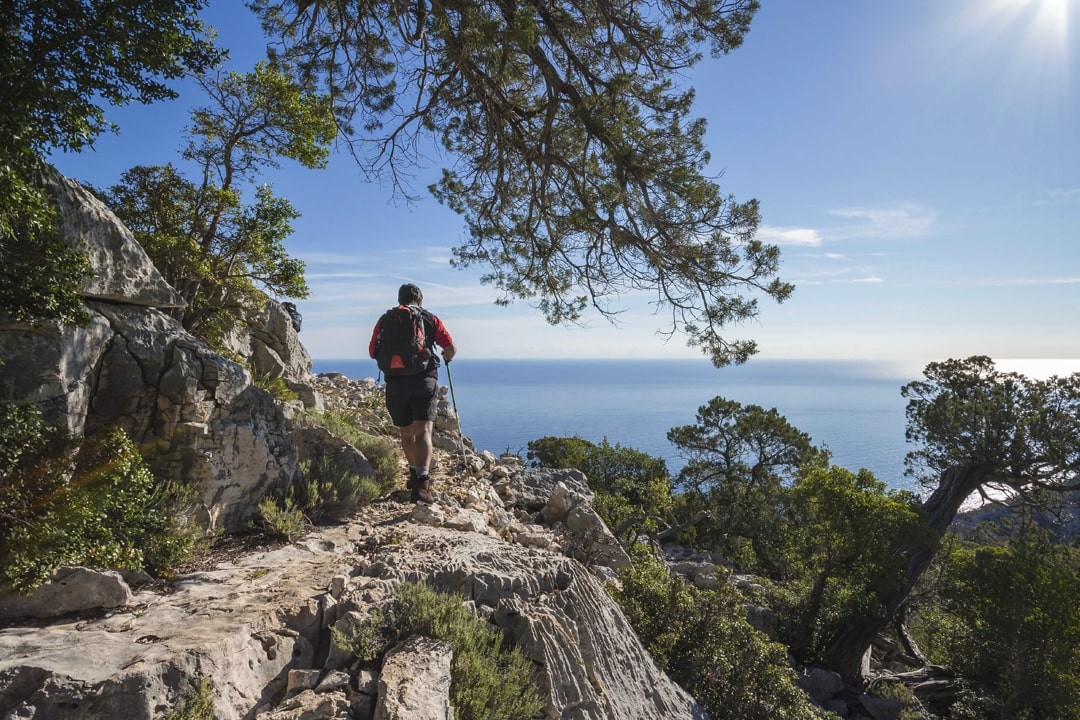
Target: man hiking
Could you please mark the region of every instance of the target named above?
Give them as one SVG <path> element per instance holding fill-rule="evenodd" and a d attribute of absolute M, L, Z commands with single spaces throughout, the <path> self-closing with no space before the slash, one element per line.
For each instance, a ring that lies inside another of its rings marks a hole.
<path fill-rule="evenodd" d="M 386 379 L 386 406 L 393 423 L 400 431 L 404 455 L 410 467 L 407 485 L 413 502 L 433 503 L 429 470 L 433 452 L 432 433 L 436 404 L 439 357 L 434 351 L 436 345 L 442 348 L 444 360 L 449 363 L 456 353 L 452 338 L 439 318 L 422 307 L 423 296 L 418 286 L 407 282 L 398 290 L 398 306 L 388 310 L 375 325 L 369 345 L 369 356 L 376 360 Z"/>

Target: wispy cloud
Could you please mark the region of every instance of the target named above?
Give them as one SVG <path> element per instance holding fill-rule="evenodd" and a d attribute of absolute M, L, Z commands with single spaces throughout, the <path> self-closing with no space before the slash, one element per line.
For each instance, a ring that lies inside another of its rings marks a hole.
<path fill-rule="evenodd" d="M 828 231 L 829 239 L 890 238 L 905 238 L 925 235 L 938 217 L 938 211 L 911 204 L 905 204 L 889 208 L 845 208 L 830 210 L 829 214 L 855 222 L 850 225 Z"/>
<path fill-rule="evenodd" d="M 758 228 L 755 238 L 766 243 L 782 246 L 820 247 L 822 243 L 822 238 L 819 232 L 812 228 L 786 227 L 762 225 Z"/>
<path fill-rule="evenodd" d="M 800 278 L 796 278 L 791 281 L 797 286 L 809 286 L 855 284 L 876 284 L 886 282 L 873 268 L 858 266 L 852 266 L 843 268 L 807 273 Z"/>
<path fill-rule="evenodd" d="M 1080 277 L 1047 277 L 1037 278 L 1030 277 L 1026 278 L 986 278 L 948 283 L 957 285 L 987 287 L 1021 287 L 1055 285 L 1069 285 L 1080 284 Z"/>
<path fill-rule="evenodd" d="M 1041 206 L 1052 205 L 1068 205 L 1080 203 L 1080 188 L 1054 188 L 1045 192 L 1044 197 L 1036 201 L 1035 205 Z"/>

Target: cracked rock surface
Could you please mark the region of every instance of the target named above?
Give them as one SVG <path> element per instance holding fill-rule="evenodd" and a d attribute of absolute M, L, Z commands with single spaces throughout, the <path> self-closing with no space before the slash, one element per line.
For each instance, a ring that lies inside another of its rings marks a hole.
<path fill-rule="evenodd" d="M 388 499 L 365 510 L 346 525 L 319 529 L 296 544 L 253 554 L 175 580 L 167 592 L 137 591 L 130 606 L 93 617 L 73 617 L 0 629 L 0 718 L 152 719 L 170 710 L 203 677 L 212 677 L 218 718 L 279 717 L 298 702 L 289 690 L 290 671 L 313 670 L 302 690 L 318 694 L 319 684 L 334 674 L 347 680 L 329 683 L 336 699 L 308 697 L 310 707 L 326 709 L 304 717 L 366 717 L 376 706 L 360 688 L 372 685 L 350 658 L 330 643 L 329 627 L 344 629 L 391 600 L 395 582 L 424 581 L 439 590 L 459 593 L 501 628 L 536 666 L 547 719 L 704 718 L 691 697 L 669 680 L 648 656 L 593 571 L 559 551 L 556 531 L 537 526 L 552 537 L 549 548 L 528 547 L 503 537 L 498 528 L 432 526 L 413 519 L 414 506 Z M 452 487 L 444 476 L 441 506 L 450 517 L 489 479 L 468 477 Z"/>

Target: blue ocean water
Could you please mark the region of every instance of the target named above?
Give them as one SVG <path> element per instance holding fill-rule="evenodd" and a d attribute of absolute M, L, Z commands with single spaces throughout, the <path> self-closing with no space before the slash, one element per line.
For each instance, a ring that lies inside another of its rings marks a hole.
<path fill-rule="evenodd" d="M 717 370 L 704 360 L 476 360 L 460 358 L 452 364 L 452 379 L 463 430 L 479 449 L 524 454 L 528 441 L 545 436 L 579 436 L 592 441 L 608 440 L 664 458 L 675 473 L 685 462 L 666 439 L 668 428 L 694 423 L 697 408 L 716 396 L 779 410 L 793 425 L 830 449 L 834 464 L 853 470 L 866 467 L 891 488 L 915 489 L 911 480 L 903 476 L 905 402 L 900 394 L 901 385 L 919 376 L 915 370 L 869 361 L 753 360 L 742 366 Z M 314 372 L 340 372 L 351 378 L 376 377 L 377 369 L 372 360 L 314 360 Z M 447 384 L 446 369 L 440 370 L 440 383 Z"/>

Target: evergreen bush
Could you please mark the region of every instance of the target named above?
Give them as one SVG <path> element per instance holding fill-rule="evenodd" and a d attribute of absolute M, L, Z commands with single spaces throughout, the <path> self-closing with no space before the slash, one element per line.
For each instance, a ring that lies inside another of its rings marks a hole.
<path fill-rule="evenodd" d="M 396 485 L 399 469 L 399 454 L 395 444 L 385 437 L 370 434 L 361 423 L 361 417 L 337 411 L 329 411 L 319 414 L 309 414 L 305 416 L 308 422 L 322 427 L 347 442 L 362 453 L 374 469 L 374 478 L 379 495 L 389 492 Z"/>
<path fill-rule="evenodd" d="M 386 651 L 406 638 L 418 635 L 448 642 L 453 650 L 451 669 L 451 702 L 458 720 L 530 720 L 543 708 L 536 688 L 535 675 L 531 662 L 510 646 L 501 632 L 470 612 L 461 596 L 437 592 L 428 586 L 414 583 L 403 583 L 398 586 L 394 602 L 385 618 L 371 618 L 347 637 L 340 633 L 334 633 L 334 643 L 368 663 L 379 663 Z"/>
<path fill-rule="evenodd" d="M 0 579 L 18 590 L 29 591 L 46 581 L 59 567 L 76 564 L 105 569 L 147 570 L 162 576 L 192 554 L 201 534 L 184 511 L 192 493 L 176 485 L 156 480 L 143 461 L 132 441 L 118 428 L 75 442 L 44 426 L 37 412 L 0 402 L 0 414 L 13 423 L 1 423 L 0 456 Z"/>
<path fill-rule="evenodd" d="M 750 626 L 745 617 L 742 598 L 737 591 L 726 585 L 707 591 L 694 588 L 677 576 L 670 574 L 660 561 L 639 550 L 634 553 L 634 567 L 621 574 L 621 586 L 611 591 L 645 647 L 672 679 L 690 693 L 714 720 L 810 720 L 820 717 L 794 682 L 794 674 L 788 664 L 786 649 Z"/>
<path fill-rule="evenodd" d="M 188 694 L 183 697 L 177 707 L 165 716 L 164 720 L 215 720 L 217 716 L 213 691 L 213 681 L 207 677 L 202 677 L 199 682 Z"/>

